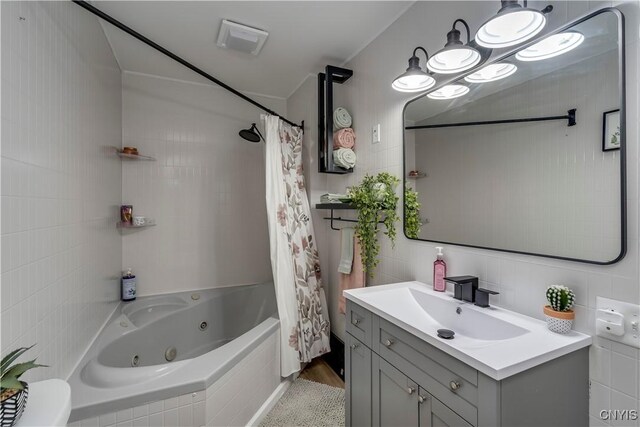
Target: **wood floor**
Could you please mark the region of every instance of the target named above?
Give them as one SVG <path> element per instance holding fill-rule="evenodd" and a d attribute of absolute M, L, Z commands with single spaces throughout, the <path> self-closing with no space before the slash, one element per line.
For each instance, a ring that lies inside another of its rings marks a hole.
<path fill-rule="evenodd" d="M 344 382 L 331 368 L 322 358 L 316 358 L 304 368 L 299 377 L 307 380 L 321 383 L 335 387 L 344 388 Z"/>

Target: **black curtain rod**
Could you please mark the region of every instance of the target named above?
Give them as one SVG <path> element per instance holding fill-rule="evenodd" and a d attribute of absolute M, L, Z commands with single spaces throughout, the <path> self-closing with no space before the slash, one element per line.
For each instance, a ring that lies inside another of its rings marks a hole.
<path fill-rule="evenodd" d="M 572 126 L 576 125 L 576 109 L 570 109 L 565 116 L 554 116 L 531 118 L 511 119 L 488 121 L 466 122 L 461 123 L 439 124 L 428 125 L 406 126 L 405 130 L 454 127 L 475 126 L 479 125 L 500 124 L 527 122 L 547 121 L 558 120 L 567 120 L 567 126 Z"/>
<path fill-rule="evenodd" d="M 284 118 L 277 113 L 238 91 L 173 53 L 165 48 L 161 46 L 97 8 L 83 0 L 71 0 L 76 4 L 139 40 L 193 71 L 237 96 L 270 114 L 278 116 L 284 121 L 289 124 L 296 127 L 303 128 L 303 124 L 297 124 Z"/>

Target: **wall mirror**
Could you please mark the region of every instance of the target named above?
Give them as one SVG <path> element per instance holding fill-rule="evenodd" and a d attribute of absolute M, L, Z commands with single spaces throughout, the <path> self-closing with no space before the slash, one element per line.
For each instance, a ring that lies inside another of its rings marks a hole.
<path fill-rule="evenodd" d="M 418 239 L 428 241 L 528 254 L 599 264 L 611 264 L 621 260 L 626 251 L 625 158 L 625 130 L 623 17 L 617 9 L 607 8 L 580 19 L 548 35 L 521 46 L 517 50 L 496 58 L 449 83 L 456 86 L 438 86 L 406 104 L 404 111 L 404 183 L 417 191 L 421 209 L 422 224 Z"/>

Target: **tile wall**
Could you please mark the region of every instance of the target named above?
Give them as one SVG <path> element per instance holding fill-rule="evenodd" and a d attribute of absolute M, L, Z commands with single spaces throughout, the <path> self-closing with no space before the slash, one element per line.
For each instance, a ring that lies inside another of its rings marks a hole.
<path fill-rule="evenodd" d="M 33 370 L 24 376 L 31 381 L 54 377 L 66 378 L 119 300 L 119 275 L 121 267 L 121 238 L 114 225 L 121 199 L 121 162 L 111 149 L 121 145 L 121 84 L 120 71 L 97 19 L 70 2 L 1 2 L 2 105 L 1 154 L 0 160 L 2 217 L 1 222 L 1 345 L 3 354 L 15 347 L 37 344 L 28 354 L 51 367 Z"/>
<path fill-rule="evenodd" d="M 578 296 L 576 329 L 594 335 L 595 296 L 603 296 L 640 304 L 638 236 L 638 111 L 639 2 L 583 1 L 535 1 L 528 4 L 539 9 L 550 3 L 555 7 L 547 28 L 551 30 L 590 11 L 617 4 L 626 15 L 626 35 L 628 154 L 628 254 L 619 264 L 603 267 L 452 246 L 444 247 L 450 275 L 471 274 L 481 277 L 484 286 L 500 291 L 498 305 L 542 319 L 541 307 L 545 303 L 544 290 L 548 284 L 562 282 L 576 289 Z M 326 191 L 343 192 L 346 186 L 358 183 L 366 173 L 373 174 L 384 170 L 402 176 L 402 108 L 410 97 L 393 91 L 390 86 L 392 80 L 406 68 L 407 60 L 415 46 L 422 45 L 431 53 L 441 48 L 451 24 L 457 18 L 465 18 L 473 29 L 497 11 L 496 1 L 450 2 L 418 2 L 345 66 L 354 70 L 354 77 L 336 92 L 336 106 L 343 105 L 351 111 L 357 136 L 356 148 L 358 163 L 354 174 L 345 176 L 328 175 L 318 179 L 313 178 L 318 165 L 308 161 L 316 150 L 316 129 L 309 127 L 305 141 L 307 173 L 311 176 L 309 193 L 311 198 Z M 637 421 L 617 422 L 599 420 L 600 409 L 640 409 L 640 355 L 637 349 L 595 337 L 590 360 L 591 396 L 591 425 L 638 425 Z M 381 284 L 414 279 L 428 283 L 432 281 L 432 263 L 435 258 L 434 244 L 407 240 L 400 232 L 394 250 L 387 240 L 382 240 L 381 261 L 372 284 Z M 337 268 L 340 251 L 339 233 L 329 229 L 329 225 L 315 214 L 316 232 L 326 237 L 318 249 L 327 261 L 323 265 L 324 278 L 329 290 L 332 331 L 342 337 L 344 333 L 344 317 L 337 312 Z M 291 120 L 311 120 L 315 115 L 315 77 L 311 77 L 288 99 L 289 105 L 311 105 L 306 109 L 289 108 Z M 371 127 L 381 123 L 382 143 L 371 146 Z"/>
<path fill-rule="evenodd" d="M 155 162 L 123 162 L 122 203 L 133 205 L 134 215 L 142 215 L 155 218 L 157 226 L 146 229 L 123 231 L 122 268 L 133 267 L 138 279 L 138 295 L 145 295 L 240 284 L 272 282 L 265 203 L 264 145 L 245 141 L 238 136 L 238 132 L 256 122 L 261 129 L 260 110 L 218 87 L 126 72 L 123 76 L 123 142 L 125 146 L 136 146 L 141 153 L 157 158 Z M 286 106 L 283 99 L 254 96 L 260 102 L 284 115 Z"/>

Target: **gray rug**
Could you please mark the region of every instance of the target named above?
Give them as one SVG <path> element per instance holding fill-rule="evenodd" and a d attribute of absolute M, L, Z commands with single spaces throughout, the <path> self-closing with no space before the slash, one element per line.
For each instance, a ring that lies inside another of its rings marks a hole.
<path fill-rule="evenodd" d="M 343 389 L 298 378 L 293 383 L 263 420 L 260 427 L 324 427 L 345 426 L 345 394 Z"/>

